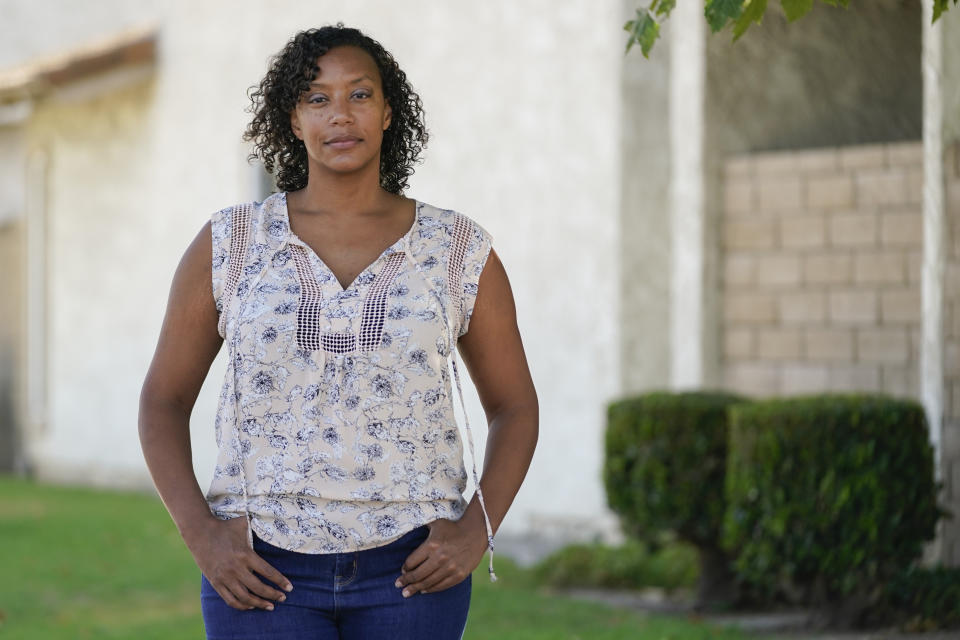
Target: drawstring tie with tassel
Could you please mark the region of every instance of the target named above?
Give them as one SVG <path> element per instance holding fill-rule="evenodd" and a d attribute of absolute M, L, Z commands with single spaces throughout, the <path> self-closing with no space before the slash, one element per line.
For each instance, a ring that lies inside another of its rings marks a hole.
<path fill-rule="evenodd" d="M 453 337 L 453 322 L 448 313 L 447 306 L 431 284 L 427 282 L 428 288 L 434 295 L 439 302 L 446 326 L 448 341 L 448 348 L 461 407 L 463 411 L 464 419 L 472 465 L 472 473 L 478 499 L 484 518 L 487 535 L 487 542 L 489 553 L 489 566 L 488 571 L 491 582 L 496 582 L 497 578 L 493 567 L 494 540 L 492 528 L 485 504 L 477 471 L 475 449 L 458 369 L 456 355 L 456 343 Z M 418 264 L 413 257 L 408 234 L 404 236 L 404 251 L 416 274 L 420 273 Z"/>
<path fill-rule="evenodd" d="M 240 415 L 239 396 L 237 384 L 236 360 L 239 347 L 238 331 L 234 329 L 231 340 L 232 349 L 228 352 L 232 361 L 229 365 L 233 379 L 233 389 L 232 389 L 234 413 L 233 422 L 235 430 L 237 461 L 241 473 L 242 493 L 244 516 L 246 523 L 246 535 L 248 546 L 252 549 L 254 545 L 252 525 L 252 515 L 250 509 L 247 485 L 247 478 L 245 469 L 246 463 L 246 458 L 243 448 L 240 427 Z M 238 318 L 233 322 L 239 322 Z"/>

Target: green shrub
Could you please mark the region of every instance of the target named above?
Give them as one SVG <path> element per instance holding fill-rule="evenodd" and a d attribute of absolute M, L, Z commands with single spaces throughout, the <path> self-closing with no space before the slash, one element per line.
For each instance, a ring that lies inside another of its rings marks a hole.
<path fill-rule="evenodd" d="M 725 507 L 723 493 L 726 460 L 728 408 L 745 400 L 732 394 L 713 392 L 652 392 L 609 405 L 605 448 L 604 481 L 609 505 L 619 516 L 626 533 L 652 543 L 667 532 L 698 547 L 699 562 L 698 607 L 723 610 L 736 602 L 737 596 L 729 560 L 720 546 L 720 530 Z"/>
<path fill-rule="evenodd" d="M 882 606 L 888 617 L 891 612 L 908 630 L 923 631 L 952 627 L 960 627 L 960 568 L 929 568 L 913 567 L 901 574 L 893 577 L 887 586 Z"/>
<path fill-rule="evenodd" d="M 727 442 L 727 407 L 744 399 L 730 394 L 702 392 L 671 393 L 654 392 L 612 403 L 608 408 L 605 450 L 604 480 L 609 507 L 618 514 L 626 533 L 651 541 L 664 531 L 674 531 L 681 538 L 697 545 L 717 545 L 724 511 L 724 484 Z"/>
<path fill-rule="evenodd" d="M 623 545 L 615 547 L 598 544 L 570 545 L 554 552 L 535 565 L 532 570 L 538 583 L 558 587 L 586 587 L 628 589 L 638 589 L 646 587 L 658 587 L 670 590 L 694 586 L 697 575 L 697 557 L 695 548 L 682 543 L 667 544 L 654 551 L 640 541 L 629 539 Z"/>
<path fill-rule="evenodd" d="M 730 446 L 726 482 L 725 547 L 736 555 L 736 572 L 753 584 L 785 594 L 791 600 L 820 604 L 855 603 L 853 616 L 878 598 L 879 591 L 891 577 L 904 571 L 920 555 L 924 542 L 933 538 L 941 511 L 935 502 L 938 489 L 933 477 L 933 457 L 923 408 L 916 402 L 877 395 L 827 395 L 773 399 L 732 406 Z"/>

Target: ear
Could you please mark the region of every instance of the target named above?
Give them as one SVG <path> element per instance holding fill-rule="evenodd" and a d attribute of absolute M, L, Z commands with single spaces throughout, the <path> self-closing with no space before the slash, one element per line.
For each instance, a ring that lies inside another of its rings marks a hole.
<path fill-rule="evenodd" d="M 299 115 L 298 111 L 295 107 L 290 113 L 290 118 L 291 128 L 294 134 L 298 139 L 302 140 L 303 138 L 300 123 Z"/>
<path fill-rule="evenodd" d="M 384 119 L 382 128 L 385 132 L 388 129 L 392 121 L 392 110 L 388 102 L 385 107 L 384 115 Z"/>

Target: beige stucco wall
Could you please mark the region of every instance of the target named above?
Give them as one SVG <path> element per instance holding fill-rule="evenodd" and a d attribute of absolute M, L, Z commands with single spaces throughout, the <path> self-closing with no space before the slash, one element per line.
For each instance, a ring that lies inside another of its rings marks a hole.
<path fill-rule="evenodd" d="M 212 211 L 255 194 L 257 173 L 246 164 L 240 134 L 245 123 L 246 89 L 259 80 L 268 59 L 299 28 L 341 20 L 369 31 L 394 53 L 424 101 L 432 142 L 411 183 L 410 196 L 468 213 L 488 229 L 511 278 L 522 333 L 541 404 L 541 438 L 528 478 L 503 526 L 504 533 L 537 529 L 547 533 L 611 531 L 599 474 L 605 402 L 619 393 L 618 258 L 621 23 L 616 2 L 447 4 L 422 1 L 398 3 L 328 1 L 313 3 L 208 2 L 198 5 L 179 0 L 159 5 L 160 53 L 154 76 L 103 96 L 42 102 L 30 125 L 31 143 L 50 148 L 49 246 L 50 256 L 50 421 L 28 444 L 40 476 L 83 482 L 141 485 L 148 483 L 136 433 L 137 397 L 158 333 L 172 273 L 184 249 Z M 206 486 L 213 466 L 213 403 L 224 371 L 221 353 L 201 394 L 193 419 L 194 453 L 201 484 Z M 484 419 L 472 391 L 468 403 L 482 453 Z"/>
<path fill-rule="evenodd" d="M 947 508 L 953 512 L 955 517 L 944 524 L 944 538 L 947 542 L 943 550 L 944 560 L 955 566 L 960 566 L 960 143 L 954 143 L 947 148 L 945 167 L 945 211 L 947 231 L 944 243 L 946 258 L 943 319 L 944 343 L 943 359 L 944 373 L 944 417 L 941 470 L 945 490 L 943 496 Z"/>
<path fill-rule="evenodd" d="M 944 35 L 943 39 L 942 66 L 943 80 L 941 88 L 943 99 L 943 131 L 944 139 L 948 144 L 953 142 L 960 141 L 960 40 L 957 36 L 960 32 L 960 11 L 948 11 L 940 19 Z"/>
<path fill-rule="evenodd" d="M 11 471 L 18 466 L 18 429 L 23 408 L 24 323 L 25 319 L 24 298 L 25 263 L 24 248 L 24 208 L 25 204 L 24 173 L 24 129 L 14 122 L 0 128 L 0 229 L 0 316 L 0 471 Z"/>
<path fill-rule="evenodd" d="M 23 350 L 24 323 L 22 302 L 24 297 L 23 276 L 24 255 L 23 246 L 23 228 L 22 219 L 0 219 L 0 276 L 0 326 L 0 472 L 14 471 L 19 466 L 19 432 L 20 416 L 22 412 Z"/>
<path fill-rule="evenodd" d="M 155 131 L 150 127 L 153 84 L 151 80 L 89 100 L 53 97 L 39 104 L 27 127 L 30 148 L 45 148 L 49 155 L 46 209 L 47 241 L 47 407 L 45 424 L 33 426 L 27 436 L 29 456 L 40 475 L 66 480 L 75 478 L 104 484 L 137 482 L 143 466 L 137 443 L 135 414 L 142 374 L 145 328 L 153 323 L 150 314 L 161 311 L 168 283 L 156 278 L 155 271 L 168 263 L 156 249 L 177 240 L 150 201 L 157 198 L 150 181 L 150 151 Z"/>
<path fill-rule="evenodd" d="M 943 560 L 954 566 L 960 566 L 960 36 L 960 11 L 950 11 L 941 18 L 943 32 L 942 75 L 941 82 L 943 123 L 945 232 L 943 242 L 945 261 L 943 288 L 943 431 L 940 470 L 944 487 L 943 498 L 946 506 L 955 516 L 943 524 L 944 547 L 942 551 Z"/>

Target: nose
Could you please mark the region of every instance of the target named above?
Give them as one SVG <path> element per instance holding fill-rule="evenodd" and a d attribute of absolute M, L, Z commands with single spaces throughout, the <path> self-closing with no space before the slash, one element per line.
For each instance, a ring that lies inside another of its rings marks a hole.
<path fill-rule="evenodd" d="M 328 114 L 331 124 L 339 124 L 352 123 L 353 119 L 352 112 L 350 106 L 349 100 L 343 99 L 334 99 L 331 102 Z"/>

